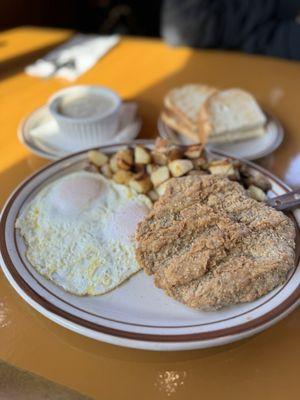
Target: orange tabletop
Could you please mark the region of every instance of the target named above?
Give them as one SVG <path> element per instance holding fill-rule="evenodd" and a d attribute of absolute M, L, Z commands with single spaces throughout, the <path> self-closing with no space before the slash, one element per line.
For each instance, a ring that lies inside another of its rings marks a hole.
<path fill-rule="evenodd" d="M 122 348 L 94 341 L 71 332 L 53 323 L 28 306 L 15 292 L 1 273 L 0 278 L 0 359 L 64 385 L 97 399 L 162 399 L 166 398 L 183 399 L 210 398 L 233 399 L 268 399 L 297 398 L 300 394 L 300 309 L 296 311 L 275 326 L 248 340 L 213 349 L 195 351 L 159 353 Z M 273 154 L 260 162 L 292 186 L 300 186 L 300 63 L 228 52 L 210 51 L 196 51 L 185 48 L 171 48 L 159 41 L 137 38 L 123 38 L 121 43 L 75 83 L 106 85 L 117 91 L 124 99 L 137 99 L 143 120 L 142 137 L 153 137 L 157 135 L 156 123 L 164 93 L 173 86 L 188 82 L 202 82 L 221 87 L 242 87 L 252 92 L 266 109 L 278 117 L 285 127 L 285 138 L 281 147 Z M 41 166 L 48 162 L 29 153 L 18 141 L 16 132 L 21 119 L 37 107 L 43 104 L 53 92 L 70 84 L 65 81 L 54 79 L 44 80 L 27 76 L 23 72 L 24 66 L 70 36 L 72 32 L 46 29 L 21 28 L 0 33 L 0 199 L 2 203 L 19 182 Z"/>

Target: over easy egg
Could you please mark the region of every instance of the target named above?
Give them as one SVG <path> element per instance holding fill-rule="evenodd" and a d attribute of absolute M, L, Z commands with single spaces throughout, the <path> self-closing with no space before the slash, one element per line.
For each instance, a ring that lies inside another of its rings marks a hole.
<path fill-rule="evenodd" d="M 79 295 L 89 294 L 94 295 L 106 293 L 120 284 L 139 269 L 134 256 L 134 235 L 137 223 L 147 214 L 151 205 L 149 199 L 142 195 L 137 194 L 127 187 L 113 183 L 98 174 L 83 171 L 70 174 L 50 184 L 41 190 L 15 222 L 25 240 L 27 247 L 26 255 L 31 264 L 37 271 L 69 292 Z"/>

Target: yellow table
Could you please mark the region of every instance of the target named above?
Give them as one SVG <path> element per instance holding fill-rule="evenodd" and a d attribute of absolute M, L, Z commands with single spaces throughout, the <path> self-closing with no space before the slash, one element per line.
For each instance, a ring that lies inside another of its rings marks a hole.
<path fill-rule="evenodd" d="M 300 309 L 294 312 L 283 321 L 263 333 L 242 342 L 214 349 L 173 353 L 157 353 L 121 348 L 87 339 L 54 324 L 28 306 L 14 291 L 1 273 L 0 278 L 0 358 L 19 367 L 23 368 L 97 399 L 162 399 L 166 398 L 183 399 L 215 398 L 228 399 L 268 399 L 297 398 L 300 394 Z M 226 52 L 210 51 L 195 51 L 185 48 L 170 48 L 160 41 L 136 38 L 124 38 L 119 45 L 115 48 L 93 68 L 80 78 L 76 83 L 106 85 L 119 92 L 123 99 L 137 99 L 143 120 L 142 137 L 153 137 L 157 136 L 156 123 L 164 93 L 171 87 L 187 82 L 202 82 L 221 87 L 242 87 L 254 93 L 265 108 L 279 117 L 287 132 L 282 146 L 271 156 L 263 160 L 263 164 L 289 183 L 300 186 L 300 117 L 299 111 L 300 89 L 300 63 Z M 8 195 L 21 180 L 47 162 L 29 153 L 17 140 L 16 131 L 20 120 L 37 107 L 43 104 L 53 92 L 70 84 L 56 79 L 44 80 L 27 76 L 23 73 L 24 65 L 33 61 L 36 57 L 69 37 L 72 32 L 46 29 L 21 28 L 0 33 L 0 199 L 2 205 Z"/>

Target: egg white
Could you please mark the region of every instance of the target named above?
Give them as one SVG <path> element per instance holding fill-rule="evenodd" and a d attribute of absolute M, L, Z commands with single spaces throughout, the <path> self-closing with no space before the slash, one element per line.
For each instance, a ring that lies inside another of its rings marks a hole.
<path fill-rule="evenodd" d="M 26 255 L 30 263 L 38 272 L 69 292 L 78 295 L 97 295 L 106 293 L 116 287 L 139 270 L 134 254 L 135 243 L 134 234 L 136 225 L 147 213 L 152 204 L 146 196 L 140 195 L 129 188 L 112 182 L 98 174 L 84 171 L 70 174 L 51 183 L 40 191 L 31 201 L 28 206 L 17 219 L 16 225 L 24 239 L 27 247 Z"/>

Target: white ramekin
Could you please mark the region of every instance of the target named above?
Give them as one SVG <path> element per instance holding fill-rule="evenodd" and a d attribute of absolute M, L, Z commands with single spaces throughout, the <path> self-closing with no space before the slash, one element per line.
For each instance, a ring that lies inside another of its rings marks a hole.
<path fill-rule="evenodd" d="M 66 88 L 55 93 L 49 100 L 48 105 L 50 113 L 55 119 L 60 129 L 60 134 L 63 135 L 65 140 L 68 140 L 75 144 L 81 148 L 85 148 L 99 145 L 103 143 L 113 142 L 114 137 L 117 133 L 119 122 L 119 115 L 121 107 L 121 99 L 116 93 L 109 89 L 101 86 L 92 86 L 80 85 Z M 78 95 L 83 94 L 88 95 L 88 93 L 107 96 L 113 101 L 114 105 L 112 108 L 97 116 L 86 118 L 75 118 L 63 115 L 58 111 L 58 107 L 62 99 L 70 95 Z"/>

